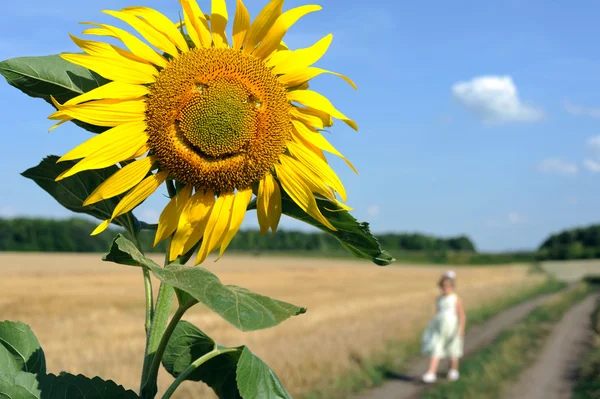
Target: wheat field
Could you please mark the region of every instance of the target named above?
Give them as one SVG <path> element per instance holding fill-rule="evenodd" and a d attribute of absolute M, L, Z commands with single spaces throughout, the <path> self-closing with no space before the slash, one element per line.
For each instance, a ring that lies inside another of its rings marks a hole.
<path fill-rule="evenodd" d="M 256 292 L 309 308 L 308 312 L 267 330 L 247 333 L 240 332 L 199 305 L 191 309 L 184 318 L 198 326 L 220 343 L 226 345 L 246 345 L 274 369 L 293 396 L 328 383 L 353 366 L 350 356 L 368 356 L 382 349 L 386 342 L 414 339 L 433 313 L 437 278 L 445 268 L 396 266 L 381 267 L 358 261 L 227 255 L 217 262 L 207 261 L 205 266 L 218 275 L 224 283 L 244 286 Z M 0 319 L 22 321 L 32 326 L 46 354 L 48 371 L 56 373 L 62 370 L 111 379 L 137 392 L 144 347 L 144 294 L 141 269 L 102 262 L 99 254 L 28 254 L 0 253 Z M 528 273 L 526 266 L 462 267 L 457 269 L 458 289 L 468 311 L 520 290 L 540 283 L 544 277 Z M 198 383 L 184 383 L 176 396 L 180 398 L 213 397 L 207 388 Z M 173 379 L 162 369 L 159 381 L 162 392 Z M 159 284 L 154 280 L 155 294 Z"/>

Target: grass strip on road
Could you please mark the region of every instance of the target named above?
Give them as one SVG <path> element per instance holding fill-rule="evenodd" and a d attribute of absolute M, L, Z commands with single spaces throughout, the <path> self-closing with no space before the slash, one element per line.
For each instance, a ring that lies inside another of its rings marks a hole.
<path fill-rule="evenodd" d="M 597 301 L 595 310 L 591 316 L 592 339 L 590 343 L 591 345 L 582 362 L 577 381 L 573 391 L 573 399 L 581 399 L 600 398 L 600 297 Z"/>

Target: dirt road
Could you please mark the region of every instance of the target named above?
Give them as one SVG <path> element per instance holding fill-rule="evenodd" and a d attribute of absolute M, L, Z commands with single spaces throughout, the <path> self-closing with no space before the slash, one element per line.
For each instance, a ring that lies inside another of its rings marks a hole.
<path fill-rule="evenodd" d="M 596 303 L 597 295 L 589 295 L 586 299 L 569 310 L 554 328 L 552 333 L 534 364 L 521 375 L 519 382 L 507 392 L 506 398 L 515 399 L 554 399 L 571 398 L 573 375 L 584 351 L 589 338 L 590 330 L 590 315 L 593 311 Z"/>
<path fill-rule="evenodd" d="M 507 310 L 499 313 L 483 324 L 470 328 L 465 339 L 465 355 L 472 353 L 492 342 L 501 332 L 510 327 L 525 317 L 540 304 L 548 300 L 549 296 L 543 296 L 521 304 Z M 394 376 L 382 386 L 366 391 L 353 397 L 353 399 L 406 399 L 413 398 L 427 386 L 420 382 L 421 374 L 426 370 L 428 363 L 426 357 L 412 363 L 409 369 L 405 372 Z"/>

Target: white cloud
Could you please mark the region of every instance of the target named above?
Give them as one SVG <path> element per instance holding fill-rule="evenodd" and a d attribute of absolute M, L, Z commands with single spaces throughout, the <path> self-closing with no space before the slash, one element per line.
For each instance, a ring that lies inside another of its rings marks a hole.
<path fill-rule="evenodd" d="M 586 168 L 590 171 L 594 173 L 600 173 L 600 135 L 599 135 L 588 138 L 586 145 L 586 151 L 588 156 L 583 163 Z"/>
<path fill-rule="evenodd" d="M 566 175 L 575 175 L 578 171 L 578 167 L 574 164 L 570 163 L 559 158 L 549 158 L 540 162 L 537 167 L 538 171 L 545 173 L 552 173 Z"/>
<path fill-rule="evenodd" d="M 479 76 L 472 79 L 473 80 L 455 83 L 452 87 L 452 91 L 454 98 L 458 100 L 461 105 L 481 118 L 484 123 L 519 122 L 532 122 L 542 120 L 544 116 L 543 110 L 528 106 L 523 104 L 519 98 L 517 89 L 511 77 L 509 76 Z"/>
<path fill-rule="evenodd" d="M 584 162 L 584 166 L 590 171 L 594 173 L 600 173 L 600 162 L 598 161 L 593 160 L 589 159 L 585 159 Z"/>
<path fill-rule="evenodd" d="M 508 223 L 512 225 L 521 224 L 525 222 L 525 218 L 521 215 L 515 212 L 509 212 L 507 218 L 508 216 Z"/>
<path fill-rule="evenodd" d="M 370 205 L 367 209 L 367 214 L 371 217 L 375 217 L 379 215 L 380 210 L 379 206 L 375 205 Z"/>
<path fill-rule="evenodd" d="M 600 107 L 588 107 L 576 105 L 568 101 L 564 101 L 563 105 L 566 111 L 571 114 L 577 116 L 587 116 L 595 118 L 600 118 Z"/>

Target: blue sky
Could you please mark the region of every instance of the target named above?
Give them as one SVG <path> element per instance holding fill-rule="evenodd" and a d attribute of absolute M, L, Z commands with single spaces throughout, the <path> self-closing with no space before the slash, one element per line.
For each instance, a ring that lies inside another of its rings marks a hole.
<path fill-rule="evenodd" d="M 340 160 L 331 160 L 347 188 L 351 205 L 357 218 L 370 221 L 374 232 L 418 231 L 440 235 L 469 234 L 480 250 L 534 248 L 550 233 L 566 227 L 600 222 L 600 171 L 600 52 L 597 45 L 600 29 L 596 19 L 600 5 L 592 0 L 573 3 L 540 1 L 431 1 L 409 2 L 391 0 L 365 1 L 327 0 L 322 11 L 306 16 L 284 38 L 291 47 L 306 47 L 330 32 L 335 36 L 328 54 L 316 65 L 351 76 L 360 88 L 356 92 L 337 77 L 317 77 L 311 86 L 329 97 L 341 111 L 358 121 L 358 133 L 339 123 L 334 126 L 330 139 L 355 165 L 361 174 L 355 175 Z M 91 135 L 69 123 L 48 134 L 50 106 L 39 100 L 29 98 L 1 81 L 0 86 L 0 118 L 3 122 L 0 216 L 22 215 L 64 217 L 70 215 L 34 184 L 18 174 L 49 154 L 62 154 Z M 83 30 L 78 21 L 115 22 L 99 11 L 131 5 L 149 5 L 178 20 L 179 6 L 177 0 L 121 1 L 32 0 L 7 2 L 0 17 L 0 59 L 76 50 L 67 33 L 78 34 Z M 155 194 L 135 212 L 143 219 L 155 221 L 166 200 Z M 253 18 L 266 0 L 245 0 Z M 306 229 L 302 225 L 284 219 L 282 227 Z M 255 214 L 247 214 L 246 227 L 256 227 Z M 297 0 L 289 0 L 285 9 L 308 3 Z M 208 0 L 199 0 L 204 12 L 210 10 Z M 231 16 L 235 2 L 229 0 Z"/>

